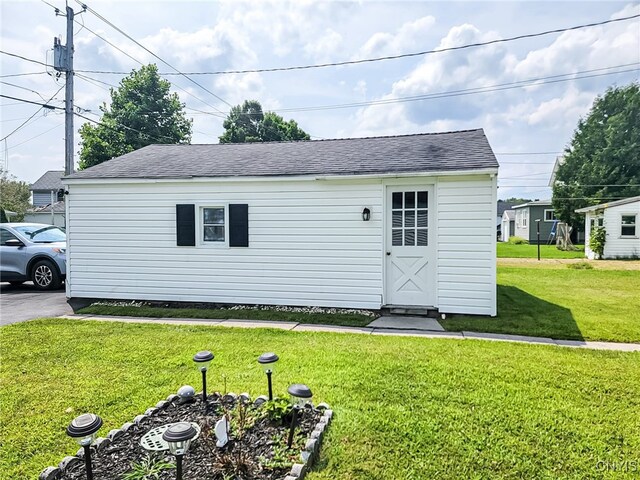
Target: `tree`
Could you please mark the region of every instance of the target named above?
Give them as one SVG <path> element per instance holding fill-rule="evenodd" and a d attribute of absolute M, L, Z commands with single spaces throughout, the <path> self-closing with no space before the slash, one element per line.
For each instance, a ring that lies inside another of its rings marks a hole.
<path fill-rule="evenodd" d="M 21 221 L 26 211 L 31 207 L 30 200 L 31 193 L 29 188 L 29 184 L 25 182 L 16 180 L 14 176 L 5 171 L 0 168 L 0 209 L 15 212 L 19 215 L 11 219 L 14 221 Z"/>
<path fill-rule="evenodd" d="M 556 217 L 576 228 L 582 227 L 584 223 L 583 215 L 574 213 L 576 209 L 617 199 L 640 195 L 640 84 L 633 83 L 623 87 L 609 88 L 603 96 L 597 97 L 590 111 L 585 119 L 580 119 L 570 145 L 566 150 L 563 163 L 559 165 L 553 190 L 553 201 Z"/>
<path fill-rule="evenodd" d="M 242 105 L 234 106 L 222 125 L 226 130 L 219 138 L 220 143 L 238 143 L 305 140 L 309 140 L 310 136 L 300 128 L 294 120 L 285 121 L 282 117 L 272 112 L 263 113 L 261 104 L 255 100 L 246 100 Z"/>
<path fill-rule="evenodd" d="M 185 117 L 184 106 L 176 93 L 170 93 L 170 83 L 159 76 L 156 64 L 151 64 L 134 71 L 121 81 L 118 89 L 111 89 L 111 103 L 109 107 L 105 102 L 100 108 L 103 114 L 100 124 L 96 125 L 85 123 L 79 130 L 82 139 L 79 165 L 79 169 L 84 169 L 151 144 L 166 144 L 189 143 L 191 139 L 192 121 Z"/>

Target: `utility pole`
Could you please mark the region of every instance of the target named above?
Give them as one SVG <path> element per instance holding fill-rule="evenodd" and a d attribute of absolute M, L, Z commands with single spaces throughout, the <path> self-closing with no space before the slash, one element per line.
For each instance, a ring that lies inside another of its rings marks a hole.
<path fill-rule="evenodd" d="M 58 8 L 55 14 L 66 17 L 66 45 L 61 45 L 59 38 L 54 38 L 54 69 L 65 73 L 65 176 L 74 172 L 74 88 L 73 55 L 74 51 L 73 26 L 75 13 L 71 7 L 66 6 L 66 14 L 62 14 Z"/>
<path fill-rule="evenodd" d="M 66 8 L 67 29 L 66 38 L 66 76 L 65 99 L 65 175 L 70 175 L 74 170 L 74 89 L 73 54 L 74 50 L 73 35 L 74 10 L 68 6 Z"/>

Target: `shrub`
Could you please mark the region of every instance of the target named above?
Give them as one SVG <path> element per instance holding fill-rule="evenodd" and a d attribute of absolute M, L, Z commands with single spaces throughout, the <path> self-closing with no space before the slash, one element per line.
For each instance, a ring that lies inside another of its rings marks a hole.
<path fill-rule="evenodd" d="M 513 236 L 509 238 L 508 243 L 516 245 L 529 244 L 529 241 L 521 237 L 515 236 Z"/>
<path fill-rule="evenodd" d="M 594 227 L 591 231 L 589 242 L 589 246 L 592 251 L 597 255 L 597 258 L 601 258 L 604 252 L 604 248 L 606 239 L 606 230 L 602 227 Z"/>

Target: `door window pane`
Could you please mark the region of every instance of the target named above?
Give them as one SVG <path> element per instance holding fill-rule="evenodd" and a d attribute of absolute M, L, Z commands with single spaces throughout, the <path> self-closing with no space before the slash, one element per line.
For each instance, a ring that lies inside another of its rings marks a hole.
<path fill-rule="evenodd" d="M 415 230 L 413 229 L 405 229 L 404 241 L 404 245 L 407 246 L 415 246 Z"/>
<path fill-rule="evenodd" d="M 417 232 L 417 245 L 420 246 L 428 246 L 428 230 L 426 229 L 418 229 Z"/>
<path fill-rule="evenodd" d="M 393 230 L 392 231 L 392 245 L 395 246 L 402 246 L 403 242 L 402 243 L 403 238 L 402 237 L 403 230 L 401 229 L 395 229 Z"/>
<path fill-rule="evenodd" d="M 411 208 L 415 208 L 415 192 L 405 192 L 405 204 L 404 208 L 406 209 Z"/>
<path fill-rule="evenodd" d="M 428 206 L 428 192 L 424 191 L 420 192 L 419 191 L 417 195 L 418 199 L 417 206 L 419 208 L 427 208 Z"/>
<path fill-rule="evenodd" d="M 402 211 L 393 211 L 392 216 L 392 226 L 393 228 L 397 228 L 402 227 Z"/>
<path fill-rule="evenodd" d="M 420 227 L 428 227 L 428 211 L 426 210 L 418 210 L 417 215 L 417 226 Z"/>
<path fill-rule="evenodd" d="M 403 205 L 402 204 L 402 192 L 394 192 L 392 195 L 392 208 L 395 209 L 402 209 Z"/>
<path fill-rule="evenodd" d="M 415 211 L 409 210 L 405 210 L 405 227 L 415 227 Z"/>

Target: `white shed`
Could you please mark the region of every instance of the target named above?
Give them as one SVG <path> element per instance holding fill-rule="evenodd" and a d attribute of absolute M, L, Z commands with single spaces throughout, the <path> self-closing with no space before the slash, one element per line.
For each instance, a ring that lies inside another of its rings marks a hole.
<path fill-rule="evenodd" d="M 602 258 L 609 259 L 640 258 L 640 226 L 638 222 L 640 218 L 640 196 L 620 200 L 579 209 L 575 212 L 586 214 L 585 225 L 585 254 L 590 259 L 594 259 L 596 255 L 589 247 L 591 230 L 596 227 L 603 227 L 606 233 L 604 249 Z"/>
<path fill-rule="evenodd" d="M 414 306 L 435 309 L 442 313 L 496 315 L 496 274 L 495 213 L 498 164 L 482 129 L 446 133 L 298 142 L 192 145 L 152 145 L 66 177 L 68 250 L 67 295 L 70 299 L 118 299 L 229 304 L 261 304 L 379 309 L 384 306 Z"/>

